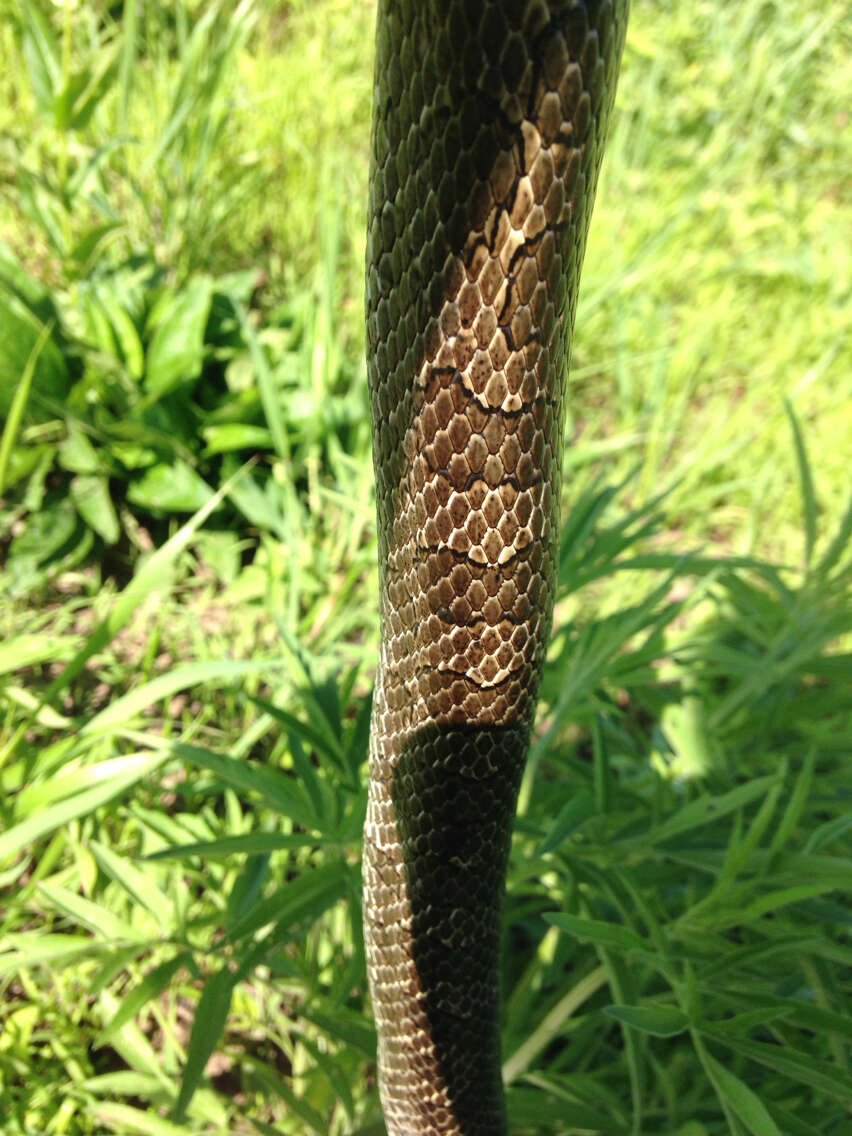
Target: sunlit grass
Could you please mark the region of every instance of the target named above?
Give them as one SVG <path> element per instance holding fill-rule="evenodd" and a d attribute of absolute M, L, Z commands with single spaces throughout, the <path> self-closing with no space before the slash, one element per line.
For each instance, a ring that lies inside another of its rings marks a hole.
<path fill-rule="evenodd" d="M 369 691 L 377 646 L 375 525 L 361 311 L 374 4 L 359 2 L 73 6 L 0 2 L 0 240 L 0 334 L 3 496 L 0 500 L 0 1084 L 2 1133 L 381 1136 L 358 904 Z M 538 729 L 521 795 L 505 918 L 504 1055 L 513 1133 L 840 1135 L 849 1123 L 849 924 L 852 638 L 848 454 L 852 423 L 849 31 L 843 3 L 660 4 L 635 0 L 615 121 L 588 250 L 571 377 L 559 598 Z M 74 126 L 43 92 L 75 75 L 107 75 L 89 119 L 78 90 Z M 54 30 L 59 53 L 39 71 L 21 28 Z"/>

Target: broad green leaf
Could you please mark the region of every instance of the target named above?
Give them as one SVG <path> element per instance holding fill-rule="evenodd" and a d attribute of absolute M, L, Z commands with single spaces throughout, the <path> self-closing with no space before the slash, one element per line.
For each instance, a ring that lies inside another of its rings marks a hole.
<path fill-rule="evenodd" d="M 125 307 L 119 296 L 111 291 L 105 286 L 99 290 L 98 297 L 106 312 L 119 350 L 119 354 L 131 376 L 135 379 L 141 379 L 144 373 L 145 365 L 144 350 L 139 331 L 132 317 Z"/>
<path fill-rule="evenodd" d="M 50 445 L 25 446 L 20 444 L 15 444 L 8 454 L 8 459 L 5 469 L 3 485 L 5 489 L 17 484 L 36 472 L 36 477 L 40 475 L 44 476 L 52 462 L 54 454 L 54 447 Z"/>
<path fill-rule="evenodd" d="M 8 593 L 12 596 L 22 596 L 81 563 L 92 548 L 95 536 L 80 520 L 71 500 L 66 497 L 56 497 L 37 510 L 28 514 L 25 531 L 13 541 L 6 562 Z"/>
<path fill-rule="evenodd" d="M 20 408 L 25 420 L 45 418 L 43 399 L 49 399 L 58 404 L 65 399 L 68 390 L 69 378 L 65 359 L 52 333 L 50 324 L 45 324 L 13 294 L 0 284 L 0 404 L 0 419 L 8 430 L 12 404 L 16 398 L 23 404 Z M 31 367 L 31 378 L 26 377 Z M 27 392 L 32 382 L 32 390 Z"/>
<path fill-rule="evenodd" d="M 213 499 L 213 490 L 185 461 L 177 460 L 170 464 L 159 463 L 146 470 L 139 479 L 130 483 L 126 496 L 132 503 L 155 512 L 193 512 L 202 508 Z"/>
<path fill-rule="evenodd" d="M 7 472 L 13 447 L 16 442 L 33 381 L 39 361 L 49 340 L 53 325 L 51 323 L 44 326 L 33 344 L 22 373 L 18 376 L 0 437 L 0 496 L 7 486 Z M 16 378 L 12 371 L 4 376 L 7 382 Z M 0 311 L 0 331 L 2 331 L 2 311 Z M 0 294 L 0 303 L 2 303 L 2 294 Z"/>
<path fill-rule="evenodd" d="M 779 1129 L 756 1094 L 740 1079 L 708 1054 L 705 1059 L 707 1063 L 717 1091 L 724 1101 L 728 1103 L 754 1136 L 781 1136 Z"/>
<path fill-rule="evenodd" d="M 683 1012 L 674 1007 L 655 1005 L 639 1006 L 611 1005 L 604 1008 L 603 1013 L 635 1029 L 660 1037 L 672 1037 L 685 1031 L 690 1025 L 689 1020 Z"/>
<path fill-rule="evenodd" d="M 66 424 L 67 435 L 59 445 L 57 452 L 57 459 L 60 466 L 67 471 L 78 474 L 95 474 L 103 472 L 98 452 L 87 434 L 74 421 L 68 420 Z"/>
<path fill-rule="evenodd" d="M 41 282 L 24 269 L 13 252 L 6 243 L 0 240 L 0 293 L 15 295 L 29 312 L 35 315 L 42 326 L 53 322 L 58 324 L 58 313 L 49 289 Z"/>
<path fill-rule="evenodd" d="M 81 517 L 102 539 L 108 545 L 114 545 L 119 539 L 121 531 L 118 518 L 110 493 L 108 480 L 105 476 L 89 475 L 79 475 L 72 479 L 70 486 L 71 497 Z"/>
<path fill-rule="evenodd" d="M 145 387 L 149 394 L 159 398 L 184 382 L 195 378 L 201 372 L 204 356 L 204 335 L 209 315 L 212 296 L 212 278 L 200 275 L 190 280 L 182 289 L 159 313 L 159 319 L 147 351 L 145 379 Z"/>
<path fill-rule="evenodd" d="M 212 456 L 217 454 L 243 450 L 273 449 L 272 436 L 267 428 L 235 423 L 224 423 L 226 424 L 206 426 L 202 431 L 206 442 L 205 456 Z"/>

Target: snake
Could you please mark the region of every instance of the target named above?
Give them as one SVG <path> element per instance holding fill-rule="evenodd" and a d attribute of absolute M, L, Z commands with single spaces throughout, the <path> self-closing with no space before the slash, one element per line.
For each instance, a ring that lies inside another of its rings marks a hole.
<path fill-rule="evenodd" d="M 388 1136 L 503 1136 L 508 1131 L 500 1051 L 500 947 L 503 899 L 513 823 L 554 609 L 567 368 L 581 268 L 627 25 L 628 0 L 377 0 L 365 289 L 366 343 L 377 508 L 381 635 L 370 730 L 368 798 L 363 847 L 363 925 L 369 988 L 377 1030 L 379 1090 Z"/>

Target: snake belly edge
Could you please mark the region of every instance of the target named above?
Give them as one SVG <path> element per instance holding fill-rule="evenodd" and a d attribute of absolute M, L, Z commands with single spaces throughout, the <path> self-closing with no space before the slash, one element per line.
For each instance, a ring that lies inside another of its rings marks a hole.
<path fill-rule="evenodd" d="M 376 479 L 381 592 L 381 646 L 371 725 L 369 802 L 364 840 L 364 923 L 368 970 L 379 1041 L 379 1085 L 389 1136 L 500 1136 L 506 1132 L 499 1035 L 499 951 L 502 901 L 513 819 L 552 616 L 556 565 L 566 369 L 582 259 L 627 21 L 627 0 L 378 0 L 366 280 L 367 348 Z"/>

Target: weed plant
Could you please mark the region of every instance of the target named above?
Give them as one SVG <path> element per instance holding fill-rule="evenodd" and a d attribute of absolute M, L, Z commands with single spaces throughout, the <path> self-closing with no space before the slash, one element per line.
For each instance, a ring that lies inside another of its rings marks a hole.
<path fill-rule="evenodd" d="M 360 919 L 360 852 L 370 688 L 377 647 L 374 506 L 360 312 L 374 7 L 359 0 L 75 4 L 0 0 L 0 1130 L 0 1134 L 382 1136 Z M 504 919 L 504 1072 L 513 1134 L 841 1136 L 852 1131 L 852 915 L 852 513 L 847 466 L 852 423 L 849 185 L 850 30 L 843 2 L 635 3 L 616 116 L 589 246 L 571 380 L 558 608 L 536 736 L 521 793 Z"/>

